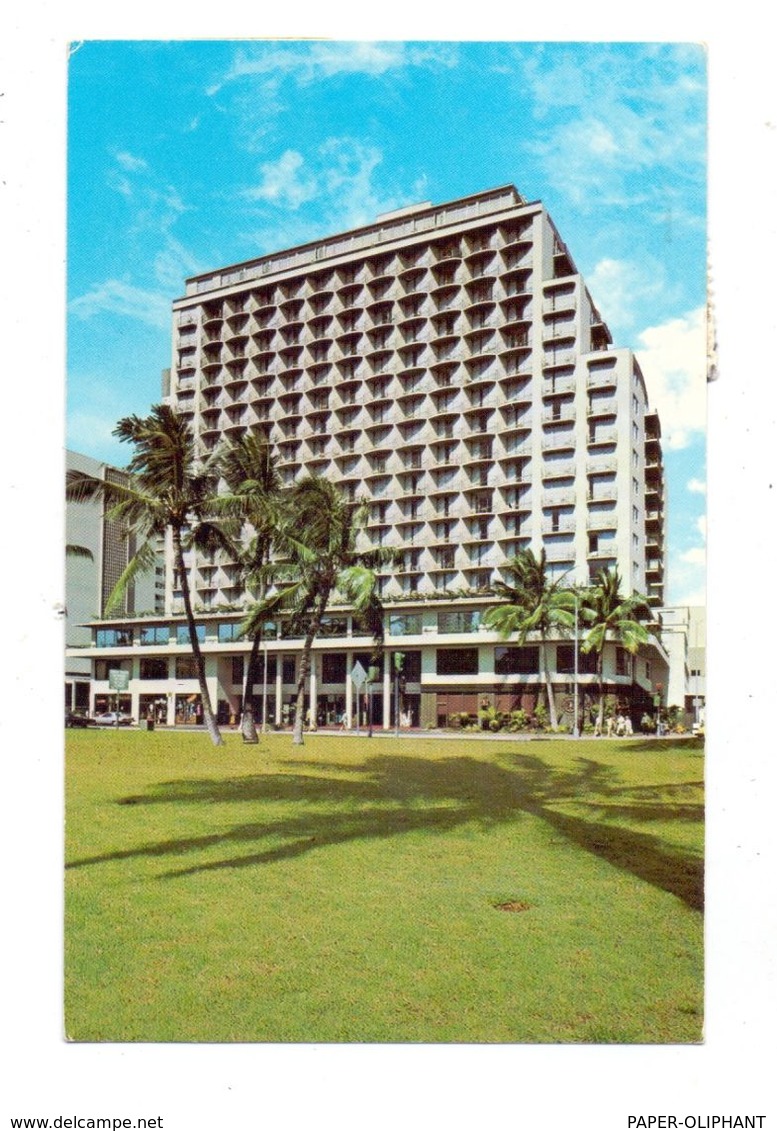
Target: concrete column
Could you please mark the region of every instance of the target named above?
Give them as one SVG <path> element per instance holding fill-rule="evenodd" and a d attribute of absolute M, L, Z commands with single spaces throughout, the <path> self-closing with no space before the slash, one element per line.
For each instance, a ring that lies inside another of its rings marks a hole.
<path fill-rule="evenodd" d="M 314 730 L 317 726 L 317 688 L 318 684 L 317 675 L 317 659 L 314 653 L 311 658 L 309 681 L 309 708 L 310 726 Z"/>
<path fill-rule="evenodd" d="M 280 728 L 282 721 L 282 677 L 283 657 L 279 652 L 276 656 L 275 704 L 275 725 Z"/>
<path fill-rule="evenodd" d="M 345 689 L 346 693 L 345 714 L 345 723 L 346 729 L 350 730 L 353 724 L 353 685 L 350 674 L 353 666 L 353 652 L 349 650 L 346 654 L 346 674 Z"/>
<path fill-rule="evenodd" d="M 391 701 L 392 679 L 392 668 L 393 658 L 390 652 L 387 651 L 384 655 L 383 688 L 383 730 L 389 730 L 391 726 Z"/>

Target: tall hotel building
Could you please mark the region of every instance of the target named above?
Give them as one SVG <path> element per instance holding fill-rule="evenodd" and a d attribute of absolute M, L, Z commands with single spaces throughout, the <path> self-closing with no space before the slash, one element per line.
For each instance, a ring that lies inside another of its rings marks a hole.
<path fill-rule="evenodd" d="M 423 204 L 388 214 L 363 228 L 194 277 L 173 305 L 173 360 L 165 396 L 187 420 L 203 453 L 250 431 L 262 434 L 273 444 L 287 485 L 311 471 L 335 482 L 349 499 L 370 501 L 363 543 L 395 548 L 399 563 L 380 578 L 387 617 L 386 650 L 406 653 L 406 710 L 415 725 L 443 726 L 452 713 L 477 709 L 486 700 L 502 709 L 534 704 L 541 684 L 536 644 L 502 641 L 479 626 L 483 610 L 494 602 L 489 588 L 511 556 L 523 548 L 546 552 L 550 574 L 583 585 L 602 567 L 618 566 L 626 591 L 641 591 L 658 607 L 664 600 L 664 493 L 659 422 L 633 352 L 612 346 L 611 335 L 545 208 L 506 186 L 441 205 Z M 167 621 L 123 621 L 123 652 L 105 624 L 95 625 L 94 656 L 129 665 L 135 713 L 167 696 L 167 722 L 183 716 L 196 687 L 176 678 L 176 621 L 182 609 L 168 569 Z M 240 710 L 240 675 L 248 644 L 233 639 L 244 597 L 233 562 L 199 559 L 190 564 L 213 691 L 223 718 Z M 371 649 L 347 610 L 334 608 L 318 642 L 310 693 L 314 716 L 326 723 L 356 710 L 349 669 Z M 636 712 L 651 704 L 655 686 L 666 675 L 666 655 L 658 641 L 634 659 L 613 645 L 604 656 L 608 686 Z M 285 640 L 270 640 L 262 693 L 270 719 L 286 720 L 301 641 Z M 571 641 L 553 644 L 558 705 L 562 715 L 571 693 Z M 386 664 L 373 707 L 378 725 L 393 726 L 390 664 Z M 591 659 L 580 656 L 581 687 L 593 683 Z"/>

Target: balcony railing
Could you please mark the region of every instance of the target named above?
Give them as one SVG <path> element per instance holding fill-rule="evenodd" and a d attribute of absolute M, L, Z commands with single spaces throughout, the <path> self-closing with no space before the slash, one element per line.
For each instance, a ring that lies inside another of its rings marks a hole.
<path fill-rule="evenodd" d="M 603 388 L 615 386 L 617 383 L 617 374 L 614 368 L 614 369 L 597 372 L 588 372 L 586 384 L 588 388 Z"/>

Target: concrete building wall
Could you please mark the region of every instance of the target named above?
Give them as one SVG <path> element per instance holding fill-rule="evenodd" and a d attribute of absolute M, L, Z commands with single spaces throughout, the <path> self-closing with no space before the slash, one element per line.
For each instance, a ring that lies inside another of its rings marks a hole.
<path fill-rule="evenodd" d="M 545 549 L 551 573 L 585 581 L 600 567 L 617 564 L 628 590 L 647 587 L 644 498 L 637 501 L 633 484 L 644 485 L 647 395 L 631 351 L 611 348 L 611 336 L 543 205 L 525 202 L 511 186 L 440 206 L 422 205 L 373 226 L 189 280 L 186 295 L 175 303 L 170 401 L 189 421 L 204 451 L 253 430 L 275 443 L 286 483 L 314 471 L 339 484 L 347 496 L 371 501 L 368 541 L 402 549 L 402 569 L 382 580 L 384 596 L 441 594 L 459 589 L 485 591 L 511 556 L 521 548 Z M 195 599 L 203 609 L 243 601 L 234 564 L 222 559 L 191 563 Z M 180 594 L 172 593 L 170 609 L 180 611 Z"/>

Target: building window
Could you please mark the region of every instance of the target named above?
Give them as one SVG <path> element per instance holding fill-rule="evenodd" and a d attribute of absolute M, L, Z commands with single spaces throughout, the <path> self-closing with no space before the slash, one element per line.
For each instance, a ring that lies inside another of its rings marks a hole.
<path fill-rule="evenodd" d="M 223 643 L 230 642 L 238 639 L 240 626 L 239 622 L 230 622 L 228 623 L 220 623 L 218 626 L 218 642 Z"/>
<path fill-rule="evenodd" d="M 343 653 L 325 653 L 322 657 L 322 683 L 327 684 L 341 684 L 346 682 L 346 655 Z"/>
<path fill-rule="evenodd" d="M 191 644 L 191 640 L 188 625 L 178 625 L 176 632 L 176 640 L 179 645 Z M 204 642 L 205 638 L 205 625 L 196 625 L 196 635 L 198 642 Z"/>
<path fill-rule="evenodd" d="M 437 616 L 438 626 L 438 632 L 442 634 L 465 633 L 477 632 L 480 622 L 480 612 L 476 610 L 456 610 L 454 611 L 438 612 Z"/>
<path fill-rule="evenodd" d="M 421 634 L 422 630 L 422 617 L 420 613 L 414 613 L 412 614 L 391 614 L 389 623 L 390 625 L 389 631 L 391 636 L 412 635 Z"/>
<path fill-rule="evenodd" d="M 284 657 L 282 661 L 282 682 L 285 684 L 294 684 L 296 679 L 295 674 L 295 661 L 294 657 Z"/>
<path fill-rule="evenodd" d="M 140 659 L 139 676 L 141 680 L 166 680 L 168 675 L 168 663 L 166 658 L 149 657 Z"/>
<path fill-rule="evenodd" d="M 142 626 L 140 630 L 140 645 L 168 644 L 170 639 L 170 628 L 166 625 L 160 625 L 158 626 Z"/>
<path fill-rule="evenodd" d="M 124 662 L 117 659 L 111 659 L 107 660 L 95 660 L 95 680 L 100 681 L 104 681 L 108 680 L 110 672 L 116 670 L 122 671 L 123 670 L 130 671 L 130 661 Z"/>
<path fill-rule="evenodd" d="M 539 670 L 539 648 L 535 646 L 511 647 L 500 647 L 495 648 L 494 670 L 496 675 L 529 674 L 537 674 Z"/>
<path fill-rule="evenodd" d="M 575 669 L 574 644 L 557 645 L 556 652 L 556 671 L 561 674 L 574 674 Z M 578 647 L 578 665 L 577 669 L 579 674 L 596 674 L 597 666 L 597 658 L 594 652 L 584 652 Z"/>
<path fill-rule="evenodd" d="M 175 678 L 180 680 L 197 678 L 196 666 L 193 656 L 178 656 L 175 660 Z"/>
<path fill-rule="evenodd" d="M 131 629 L 103 629 L 96 629 L 95 643 L 97 647 L 120 647 L 131 646 L 133 639 L 133 634 Z"/>
<path fill-rule="evenodd" d="M 241 656 L 231 657 L 231 681 L 233 685 L 242 685 L 244 678 L 244 658 Z"/>
<path fill-rule="evenodd" d="M 319 631 L 319 636 L 330 637 L 343 637 L 347 636 L 347 617 L 323 616 Z"/>
<path fill-rule="evenodd" d="M 421 651 L 409 651 L 403 653 L 404 658 L 402 672 L 403 679 L 407 682 L 420 682 L 421 679 L 422 655 Z"/>
<path fill-rule="evenodd" d="M 616 674 L 620 676 L 629 676 L 631 673 L 631 658 L 630 654 L 624 647 L 616 647 Z"/>
<path fill-rule="evenodd" d="M 441 675 L 478 675 L 478 650 L 474 648 L 452 648 L 450 649 L 438 649 L 436 653 L 436 674 Z"/>

